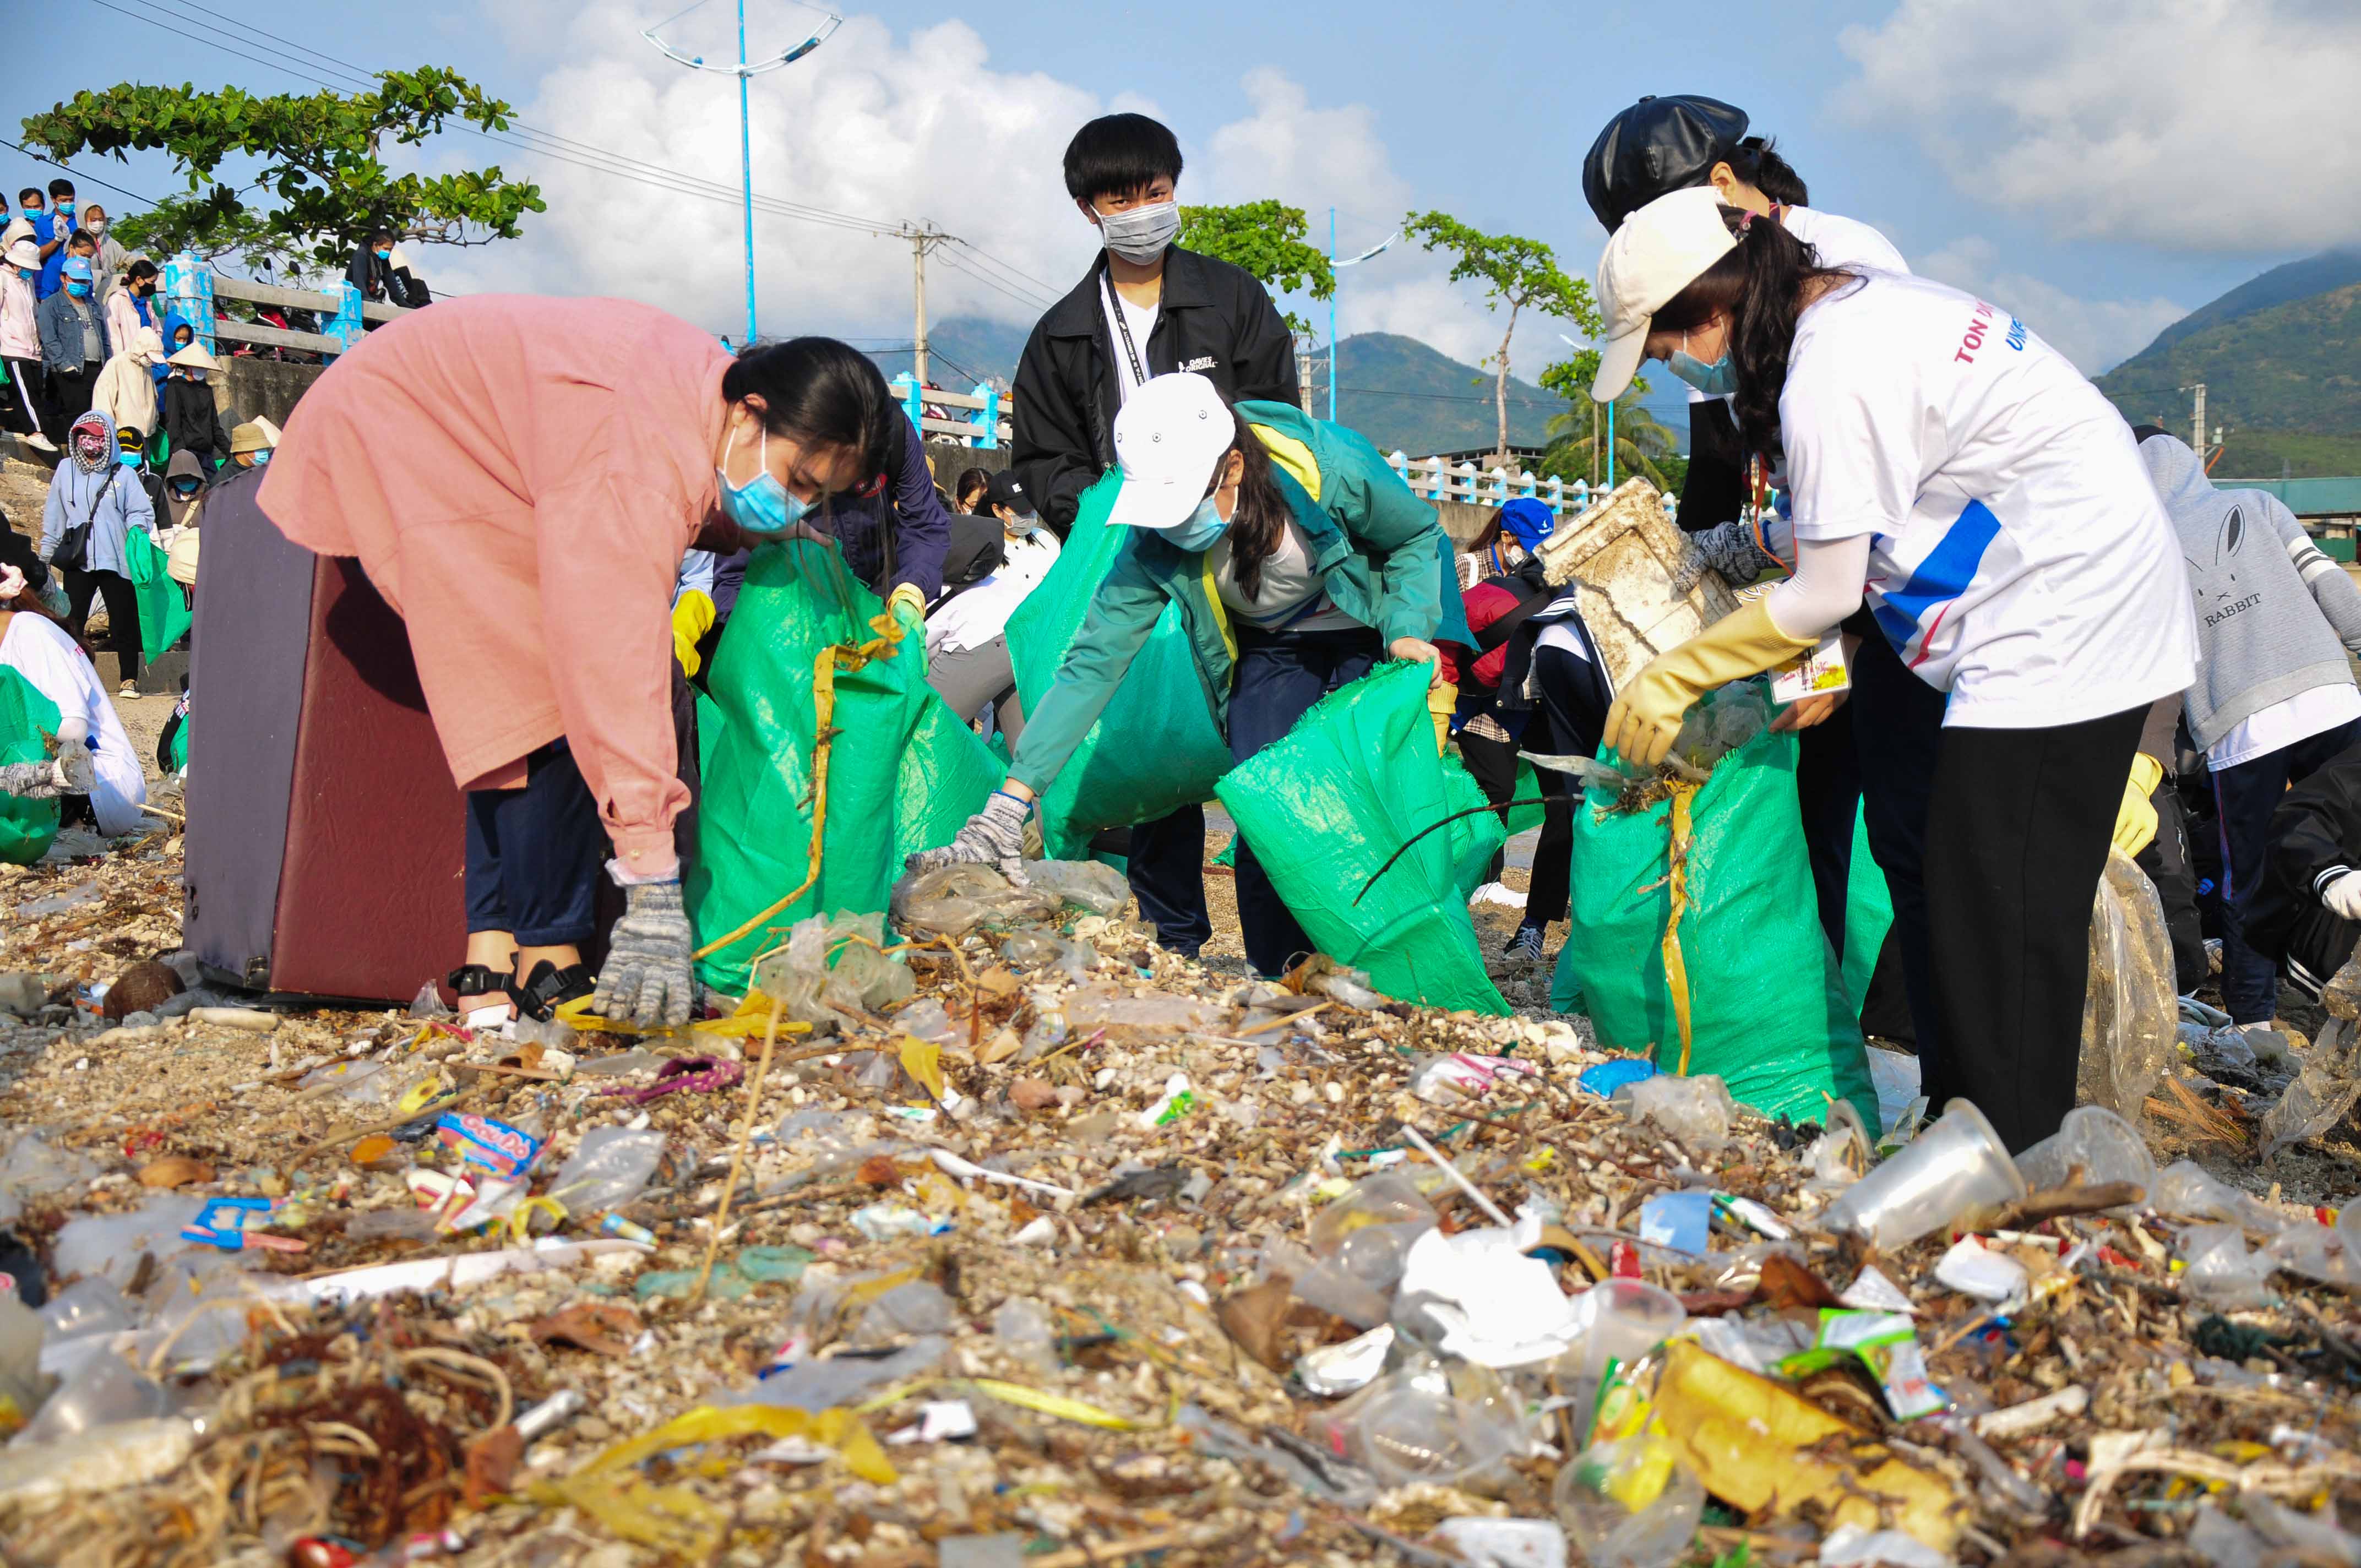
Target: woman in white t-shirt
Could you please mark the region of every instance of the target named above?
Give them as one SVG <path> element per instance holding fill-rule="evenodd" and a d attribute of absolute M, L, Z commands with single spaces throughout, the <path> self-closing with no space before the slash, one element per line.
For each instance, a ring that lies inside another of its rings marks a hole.
<path fill-rule="evenodd" d="M 0 568 L 0 667 L 16 671 L 58 707 L 61 768 L 48 787 L 14 792 L 46 797 L 61 795 L 86 795 L 100 832 L 109 837 L 131 833 L 145 826 L 146 779 L 138 758 L 85 650 L 39 604 L 22 574 L 12 565 Z"/>
<path fill-rule="evenodd" d="M 1930 1096 L 1965 1095 L 2015 1150 L 2048 1135 L 2074 1099 L 2090 913 L 2147 707 L 2194 677 L 2195 628 L 2179 545 L 2121 416 L 2072 367 L 2005 312 L 1940 284 L 1888 272 L 1821 269 L 1788 229 L 1696 189 L 1662 197 L 1626 219 L 1601 258 L 1598 292 L 1610 332 L 1593 396 L 1620 394 L 1644 358 L 1681 355 L 1730 370 L 1741 435 L 1752 451 L 1784 451 L 1798 558 L 1793 577 L 1646 667 L 1617 698 L 1605 738 L 1630 760 L 1661 761 L 1689 707 L 1708 688 L 1768 668 L 1812 644 L 1864 603 L 1905 665 L 1948 698 L 1939 741 L 1930 750 L 1923 875 L 1938 1055 L 1923 1064 Z"/>
<path fill-rule="evenodd" d="M 990 476 L 978 505 L 1002 524 L 1004 555 L 1000 565 L 984 577 L 930 609 L 926 624 L 928 684 L 964 720 L 973 721 L 989 706 L 1009 746 L 1015 747 L 1025 727 L 1005 631 L 1007 620 L 1046 576 L 1060 556 L 1060 540 L 1041 523 L 1031 499 L 1013 469 Z"/>

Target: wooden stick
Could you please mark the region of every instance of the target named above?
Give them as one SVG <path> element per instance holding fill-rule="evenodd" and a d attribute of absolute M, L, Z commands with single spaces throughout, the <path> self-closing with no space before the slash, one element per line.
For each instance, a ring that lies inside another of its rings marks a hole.
<path fill-rule="evenodd" d="M 1236 1037 L 1246 1038 L 1311 1016 L 1336 1004 L 1333 998 L 1238 1030 Z"/>
<path fill-rule="evenodd" d="M 769 1015 L 762 1052 L 749 1084 L 744 1115 L 733 1149 L 730 1167 L 711 1229 L 708 1248 L 690 1302 L 694 1304 L 703 1299 L 728 1219 L 730 1201 L 739 1179 L 759 1108 L 762 1090 L 771 1062 L 783 1005 L 774 1000 Z"/>
<path fill-rule="evenodd" d="M 147 803 L 141 803 L 140 809 L 144 812 L 155 815 L 185 826 L 186 817 Z"/>

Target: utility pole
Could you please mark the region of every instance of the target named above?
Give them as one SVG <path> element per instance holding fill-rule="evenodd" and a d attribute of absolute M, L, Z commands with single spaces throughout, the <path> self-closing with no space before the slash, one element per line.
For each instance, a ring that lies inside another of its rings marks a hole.
<path fill-rule="evenodd" d="M 915 310 L 915 356 L 914 377 L 922 387 L 928 381 L 928 338 L 925 259 L 928 251 L 952 237 L 930 224 L 924 226 L 906 224 L 895 233 L 911 242 L 913 248 Z"/>
<path fill-rule="evenodd" d="M 744 0 L 737 0 L 736 19 L 738 59 L 735 66 L 707 64 L 702 56 L 686 55 L 660 39 L 654 28 L 643 29 L 641 36 L 668 58 L 693 69 L 736 76 L 741 90 L 742 215 L 746 305 L 746 342 L 750 344 L 757 338 L 753 244 L 753 216 L 751 167 L 751 115 L 748 82 L 751 77 L 784 68 L 814 50 L 842 24 L 843 17 L 830 12 L 812 36 L 773 59 L 750 64 L 746 51 Z M 664 27 L 687 14 L 686 9 L 656 26 Z M 697 0 L 686 9 L 695 11 L 705 0 Z"/>
<path fill-rule="evenodd" d="M 1313 361 L 1313 338 L 1309 330 L 1293 334 L 1299 377 L 1299 401 L 1304 412 L 1311 414 L 1313 411 L 1312 370 Z"/>
<path fill-rule="evenodd" d="M 2207 385 L 2201 382 L 2183 389 L 2193 393 L 2192 439 L 2191 444 L 2202 471 L 2207 450 L 2206 423 Z"/>

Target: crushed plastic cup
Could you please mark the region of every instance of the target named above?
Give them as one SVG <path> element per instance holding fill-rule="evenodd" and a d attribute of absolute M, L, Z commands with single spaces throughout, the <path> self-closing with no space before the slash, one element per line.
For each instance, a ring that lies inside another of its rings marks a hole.
<path fill-rule="evenodd" d="M 660 1131 L 606 1125 L 586 1131 L 577 1147 L 554 1178 L 547 1193 L 575 1215 L 590 1215 L 627 1205 L 646 1188 L 664 1153 L 667 1139 Z"/>
<path fill-rule="evenodd" d="M 1439 1215 L 1407 1168 L 1394 1168 L 1364 1178 L 1313 1215 L 1307 1236 L 1312 1253 L 1323 1257 L 1333 1256 L 1356 1233 L 1373 1227 L 1406 1224 L 1429 1229 L 1439 1223 Z"/>
<path fill-rule="evenodd" d="M 2022 1200 L 2028 1192 L 2025 1178 L 1983 1114 L 1970 1101 L 1956 1098 L 1949 1102 L 1942 1116 L 1830 1202 L 1824 1220 L 1828 1229 L 1859 1234 L 1882 1250 L 1894 1251 L 1941 1228 L 1976 1208 Z"/>
<path fill-rule="evenodd" d="M 1385 1390 L 1361 1409 L 1355 1430 L 1360 1458 L 1390 1486 L 1424 1483 L 1449 1485 L 1502 1471 L 1508 1460 L 1523 1452 L 1527 1442 L 1516 1424 L 1487 1408 L 1412 1382 Z"/>
<path fill-rule="evenodd" d="M 1679 1299 L 1669 1291 L 1638 1279 L 1610 1277 L 1593 1286 L 1575 1305 L 1587 1325 L 1570 1354 L 1576 1374 L 1576 1432 L 1587 1432 L 1598 1411 L 1600 1387 L 1614 1366 L 1642 1357 L 1679 1329 L 1686 1320 L 1686 1310 Z"/>
<path fill-rule="evenodd" d="M 2275 1265 L 2267 1249 L 2248 1250 L 2243 1228 L 2235 1223 L 2192 1225 L 2180 1237 L 2180 1249 L 2186 1266 L 2179 1280 L 2182 1289 L 2219 1311 L 2258 1309 L 2269 1303 L 2268 1281 Z"/>
<path fill-rule="evenodd" d="M 1705 1496 L 1702 1483 L 1667 1438 L 1646 1434 L 1588 1447 L 1559 1469 L 1553 1499 L 1561 1524 L 1590 1568 L 1669 1568 L 1686 1555 L 1701 1519 Z"/>
<path fill-rule="evenodd" d="M 2079 1167 L 2083 1183 L 2131 1182 L 2148 1191 L 2156 1185 L 2156 1167 L 2140 1132 L 2124 1118 L 2099 1105 L 2083 1105 L 2068 1112 L 2056 1133 L 2018 1155 L 2015 1162 L 2030 1190 L 2040 1190 L 2066 1185 L 2070 1172 Z"/>
<path fill-rule="evenodd" d="M 1647 1121 L 1701 1150 L 1717 1149 L 1726 1143 L 1734 1104 L 1722 1078 L 1709 1074 L 1686 1078 L 1662 1074 L 1627 1083 L 1614 1091 L 1613 1100 L 1624 1106 L 1629 1122 Z"/>
<path fill-rule="evenodd" d="M 44 1404 L 19 1440 L 29 1445 L 69 1439 L 113 1423 L 149 1419 L 171 1413 L 174 1402 L 169 1391 L 134 1368 L 119 1355 L 106 1352 L 86 1357 Z"/>

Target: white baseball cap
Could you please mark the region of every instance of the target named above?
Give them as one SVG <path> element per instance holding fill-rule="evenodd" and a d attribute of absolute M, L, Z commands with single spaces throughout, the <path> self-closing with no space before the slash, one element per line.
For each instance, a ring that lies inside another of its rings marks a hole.
<path fill-rule="evenodd" d="M 1212 381 L 1199 373 L 1180 372 L 1154 377 L 1129 396 L 1114 421 L 1114 444 L 1123 482 L 1107 519 L 1113 524 L 1154 528 L 1170 527 L 1184 521 L 1207 495 L 1218 459 L 1236 444 L 1236 419 Z"/>
<path fill-rule="evenodd" d="M 1711 186 L 1699 186 L 1666 193 L 1626 215 L 1604 249 L 1598 271 L 1597 296 L 1607 334 L 1591 396 L 1607 402 L 1620 395 L 1638 373 L 1653 314 L 1738 245 L 1722 220 L 1720 198 Z"/>

